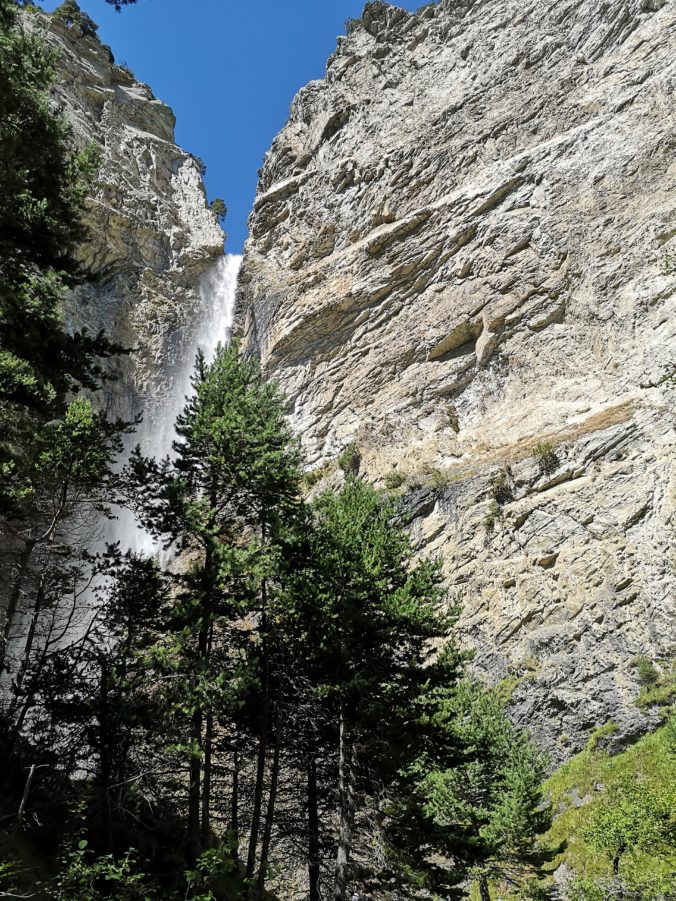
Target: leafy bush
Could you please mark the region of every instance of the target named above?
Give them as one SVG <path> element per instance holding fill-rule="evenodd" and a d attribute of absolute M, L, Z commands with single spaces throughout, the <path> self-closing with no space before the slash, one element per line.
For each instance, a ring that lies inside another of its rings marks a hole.
<path fill-rule="evenodd" d="M 665 668 L 661 675 L 648 658 L 639 658 L 634 662 L 637 669 L 637 677 L 642 689 L 635 703 L 637 707 L 642 708 L 651 706 L 660 707 L 669 707 L 676 699 L 676 664 Z"/>
<path fill-rule="evenodd" d="M 559 460 L 555 448 L 553 444 L 549 442 L 543 442 L 536 445 L 533 449 L 533 456 L 537 463 L 543 475 L 550 474 L 555 471 L 559 464 Z"/>
<path fill-rule="evenodd" d="M 648 657 L 640 657 L 635 662 L 638 684 L 644 688 L 656 685 L 660 679 L 660 675 L 653 663 Z"/>
<path fill-rule="evenodd" d="M 487 532 L 491 533 L 494 531 L 496 523 L 502 518 L 502 511 L 496 500 L 493 500 L 485 517 L 484 518 L 484 524 Z"/>
<path fill-rule="evenodd" d="M 509 467 L 503 467 L 489 479 L 492 494 L 494 499 L 497 504 L 502 505 L 513 499 L 513 483 L 511 471 Z"/>
<path fill-rule="evenodd" d="M 147 882 L 145 874 L 136 871 L 135 849 L 129 849 L 123 857 L 116 859 L 112 855 L 96 856 L 88 847 L 88 842 L 82 838 L 75 850 L 68 852 L 63 860 L 64 872 L 57 880 L 55 889 L 50 897 L 56 901 L 97 901 L 113 897 L 119 901 L 150 901 L 158 896 Z"/>
<path fill-rule="evenodd" d="M 356 474 L 359 470 L 361 460 L 361 456 L 356 444 L 353 442 L 346 447 L 338 457 L 336 462 L 339 468 L 346 474 Z"/>
<path fill-rule="evenodd" d="M 53 15 L 64 22 L 68 28 L 78 28 L 83 36 L 97 37 L 98 26 L 88 15 L 81 10 L 76 0 L 65 0 L 54 12 Z"/>
<path fill-rule="evenodd" d="M 302 476 L 302 481 L 305 488 L 309 489 L 313 487 L 323 479 L 332 470 L 332 465 L 326 463 L 314 469 L 306 471 Z"/>

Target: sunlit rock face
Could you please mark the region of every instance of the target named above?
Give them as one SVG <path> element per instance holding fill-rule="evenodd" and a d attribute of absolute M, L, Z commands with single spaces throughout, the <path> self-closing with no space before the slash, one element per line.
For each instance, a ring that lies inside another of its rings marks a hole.
<path fill-rule="evenodd" d="M 26 27 L 47 29 L 46 40 L 58 52 L 58 80 L 53 91 L 54 100 L 72 124 L 74 141 L 80 149 L 91 142 L 100 148 L 101 166 L 88 206 L 87 221 L 89 237 L 80 254 L 88 280 L 68 301 L 68 315 L 74 328 L 100 329 L 135 352 L 112 365 L 120 370 L 121 380 L 107 391 L 112 410 L 127 415 L 142 408 L 152 415 L 171 392 L 175 371 L 195 345 L 193 333 L 200 323 L 199 277 L 222 255 L 224 236 L 206 200 L 201 163 L 174 143 L 174 113 L 125 69 L 112 63 L 110 52 L 96 40 L 52 17 L 37 14 L 25 16 Z"/>
<path fill-rule="evenodd" d="M 293 101 L 289 122 L 275 140 L 262 168 L 240 283 L 238 326 L 247 347 L 284 386 L 312 468 L 328 463 L 324 482 L 336 479 L 330 463 L 347 444 L 357 444 L 363 475 L 402 494 L 421 553 L 442 555 L 450 584 L 463 597 L 462 635 L 476 651 L 476 665 L 494 681 L 510 677 L 513 715 L 537 730 L 557 761 L 581 746 L 594 726 L 615 718 L 624 737 L 647 726 L 633 703 L 638 692 L 633 661 L 639 655 L 662 661 L 674 648 L 674 397 L 676 249 L 676 3 L 663 1 L 444 0 L 413 15 L 380 2 L 370 3 L 328 62 L 325 80 L 310 83 Z"/>

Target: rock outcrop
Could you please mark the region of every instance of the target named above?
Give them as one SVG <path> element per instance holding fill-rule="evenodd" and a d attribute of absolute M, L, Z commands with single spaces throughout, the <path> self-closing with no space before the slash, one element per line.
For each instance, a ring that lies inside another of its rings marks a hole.
<path fill-rule="evenodd" d="M 666 661 L 674 651 L 674 536 L 675 512 L 674 441 L 676 236 L 676 7 L 672 0 L 549 0 L 443 0 L 411 14 L 381 2 L 370 2 L 328 62 L 326 77 L 301 90 L 263 165 L 245 253 L 238 306 L 239 327 L 246 344 L 286 389 L 312 466 L 330 482 L 339 451 L 356 444 L 363 474 L 401 494 L 422 553 L 442 554 L 450 583 L 463 598 L 462 635 L 476 649 L 476 665 L 494 680 L 509 679 L 514 716 L 538 730 L 557 761 L 581 747 L 591 728 L 613 718 L 624 736 L 647 725 L 636 709 L 635 657 Z"/>
<path fill-rule="evenodd" d="M 58 80 L 53 90 L 54 101 L 72 124 L 73 139 L 79 150 L 90 143 L 100 147 L 101 164 L 87 212 L 88 239 L 81 249 L 81 262 L 89 280 L 75 291 L 68 303 L 68 314 L 73 328 L 104 329 L 109 336 L 134 352 L 115 363 L 120 379 L 111 385 L 108 394 L 112 411 L 128 416 L 144 408 L 159 415 L 163 399 L 170 395 L 175 367 L 195 351 L 194 332 L 200 321 L 199 277 L 223 255 L 224 235 L 207 203 L 200 161 L 174 144 L 174 116 L 170 108 L 154 97 L 150 87 L 137 81 L 126 67 L 114 64 L 111 52 L 94 36 L 84 35 L 77 25 L 69 27 L 59 18 L 36 13 L 24 17 L 27 27 L 45 29 L 48 44 L 57 51 Z"/>

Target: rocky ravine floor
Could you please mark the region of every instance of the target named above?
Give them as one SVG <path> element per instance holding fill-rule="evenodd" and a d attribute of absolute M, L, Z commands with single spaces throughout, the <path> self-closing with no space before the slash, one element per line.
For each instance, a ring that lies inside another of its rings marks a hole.
<path fill-rule="evenodd" d="M 396 485 L 410 511 L 420 552 L 442 554 L 451 585 L 463 595 L 462 633 L 476 650 L 476 664 L 494 680 L 510 677 L 515 717 L 537 729 L 557 761 L 580 747 L 593 726 L 615 718 L 625 736 L 647 725 L 632 703 L 638 691 L 632 661 L 641 654 L 664 663 L 674 650 L 674 442 L 676 236 L 676 9 L 673 0 L 552 0 L 542 2 L 443 0 L 412 15 L 381 2 L 370 3 L 329 60 L 325 80 L 309 84 L 293 101 L 289 123 L 275 139 L 262 171 L 241 278 L 238 329 L 291 397 L 292 415 L 312 462 L 331 481 L 339 451 L 354 442 L 364 472 L 378 484 Z"/>

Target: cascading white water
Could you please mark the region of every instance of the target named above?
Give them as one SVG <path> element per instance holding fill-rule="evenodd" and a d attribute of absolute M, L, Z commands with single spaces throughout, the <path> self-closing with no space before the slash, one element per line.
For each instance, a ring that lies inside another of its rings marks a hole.
<path fill-rule="evenodd" d="M 199 288 L 200 304 L 191 342 L 187 342 L 182 357 L 174 367 L 172 390 L 157 409 L 143 410 L 143 420 L 132 437 L 131 447 L 139 445 L 144 455 L 161 459 L 171 454 L 172 444 L 176 437 L 175 422 L 185 405 L 186 399 L 191 393 L 191 383 L 197 351 L 202 350 L 208 362 L 213 359 L 218 343 L 227 344 L 232 336 L 237 280 L 242 258 L 238 255 L 225 255 L 201 277 Z M 157 545 L 146 531 L 139 527 L 129 510 L 118 510 L 116 519 L 111 522 L 107 537 L 108 542 L 120 542 L 120 549 L 150 555 L 158 552 Z"/>
<path fill-rule="evenodd" d="M 184 356 L 176 367 L 171 394 L 158 410 L 144 410 L 144 421 L 138 431 L 136 439 L 145 455 L 159 459 L 170 453 L 172 444 L 176 436 L 175 427 L 176 418 L 183 409 L 187 398 L 191 393 L 191 378 L 194 371 L 195 357 L 198 350 L 202 350 L 207 360 L 212 360 L 218 343 L 228 343 L 232 335 L 237 279 L 242 257 L 238 255 L 225 255 L 212 267 L 204 273 L 200 281 L 200 305 L 191 346 L 185 348 Z"/>

